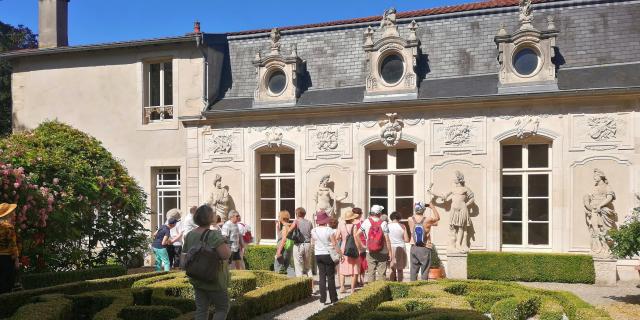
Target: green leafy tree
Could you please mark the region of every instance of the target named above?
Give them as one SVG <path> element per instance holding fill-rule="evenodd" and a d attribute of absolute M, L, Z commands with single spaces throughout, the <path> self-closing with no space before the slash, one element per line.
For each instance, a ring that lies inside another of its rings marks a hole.
<path fill-rule="evenodd" d="M 0 52 L 8 51 L 31 48 L 36 48 L 38 44 L 37 35 L 32 33 L 30 29 L 22 25 L 16 27 L 0 22 Z M 0 60 L 0 137 L 11 133 L 12 124 L 11 99 L 11 67 L 8 61 L 4 60 Z"/>
<path fill-rule="evenodd" d="M 129 174 L 123 165 L 93 137 L 60 122 L 53 121 L 43 123 L 33 131 L 16 133 L 0 141 L 0 162 L 10 163 L 15 167 L 22 167 L 32 179 L 31 183 L 38 185 L 51 182 L 56 186 L 57 198 L 49 215 L 44 233 L 46 238 L 44 252 L 45 263 L 49 269 L 58 270 L 82 268 L 103 264 L 114 259 L 124 264 L 128 264 L 144 250 L 147 242 L 143 223 L 148 213 L 145 192 Z"/>
<path fill-rule="evenodd" d="M 640 254 L 640 207 L 633 208 L 632 215 L 627 216 L 618 229 L 613 229 L 608 232 L 608 234 L 613 241 L 611 248 L 612 253 L 617 257 L 622 258 L 631 258 Z"/>

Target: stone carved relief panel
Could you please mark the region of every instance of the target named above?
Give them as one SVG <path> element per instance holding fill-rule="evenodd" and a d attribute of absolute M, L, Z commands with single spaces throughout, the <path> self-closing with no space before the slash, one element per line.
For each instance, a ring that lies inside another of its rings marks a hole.
<path fill-rule="evenodd" d="M 617 213 L 617 221 L 624 221 L 626 215 L 630 213 L 634 203 L 633 199 L 636 188 L 635 178 L 632 172 L 632 163 L 628 160 L 606 155 L 598 155 L 588 157 L 582 160 L 573 162 L 570 166 L 570 184 L 569 193 L 571 210 L 569 225 L 566 229 L 570 231 L 570 251 L 588 252 L 591 250 L 592 236 L 589 227 L 590 222 L 589 215 L 586 211 L 586 195 L 592 195 L 602 181 L 596 173 L 595 169 L 606 174 L 606 189 L 615 192 L 614 201 L 605 204 L 611 210 Z M 605 201 L 595 201 L 600 205 Z"/>
<path fill-rule="evenodd" d="M 311 126 L 305 127 L 306 135 L 306 146 L 305 159 L 311 160 L 314 159 L 329 159 L 340 158 L 345 159 L 352 158 L 352 127 L 348 124 L 335 124 L 331 125 Z"/>
<path fill-rule="evenodd" d="M 209 129 L 211 128 L 203 130 L 202 140 L 203 146 L 202 150 L 203 154 L 202 162 L 219 162 L 240 161 L 244 161 L 244 144 L 243 129 Z"/>
<path fill-rule="evenodd" d="M 468 211 L 471 222 L 471 226 L 467 227 L 468 238 L 467 239 L 471 249 L 480 250 L 485 250 L 487 247 L 487 231 L 486 193 L 487 187 L 486 168 L 479 163 L 475 163 L 461 159 L 450 159 L 434 165 L 431 167 L 429 181 L 433 182 L 432 190 L 442 193 L 455 187 L 453 181 L 456 176 L 456 170 L 464 174 L 465 186 L 473 191 L 475 201 L 472 205 L 468 206 Z M 438 227 L 433 228 L 433 239 L 438 246 L 448 246 L 451 240 L 451 236 L 449 226 L 451 222 L 452 200 L 444 201 L 440 199 L 436 201 L 441 216 L 441 220 Z M 424 200 L 428 201 L 429 197 Z"/>
<path fill-rule="evenodd" d="M 460 154 L 486 154 L 486 117 L 476 117 L 467 119 L 435 119 L 431 120 L 431 155 Z"/>
<path fill-rule="evenodd" d="M 339 201 L 333 203 L 336 217 L 341 217 L 341 213 L 346 209 L 350 209 L 354 206 L 353 201 L 353 172 L 351 168 L 345 167 L 335 164 L 323 164 L 316 167 L 308 169 L 304 177 L 304 185 L 306 185 L 305 192 L 305 199 L 304 203 L 308 211 L 307 218 L 313 217 L 312 213 L 318 205 L 317 201 L 319 196 L 320 183 L 325 175 L 329 175 L 330 179 L 326 188 L 330 189 L 333 194 L 334 200 L 339 198 Z"/>
<path fill-rule="evenodd" d="M 626 150 L 633 149 L 634 130 L 633 117 L 631 112 L 619 112 L 618 113 L 600 114 L 574 114 L 570 115 L 570 151 L 575 151 L 594 150 L 599 151 L 616 149 L 621 150 Z"/>

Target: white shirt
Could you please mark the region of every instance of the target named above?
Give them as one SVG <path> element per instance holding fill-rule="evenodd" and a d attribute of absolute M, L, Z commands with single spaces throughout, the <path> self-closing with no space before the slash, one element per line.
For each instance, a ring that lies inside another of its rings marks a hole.
<path fill-rule="evenodd" d="M 399 223 L 398 223 L 393 222 L 388 224 L 390 241 L 393 248 L 398 247 L 405 247 L 404 236 L 405 234 L 405 230 L 401 227 L 404 227 Z"/>
<path fill-rule="evenodd" d="M 371 219 L 375 222 L 381 221 L 380 220 L 380 218 L 375 216 L 371 216 L 371 217 L 366 219 L 362 224 L 360 229 L 363 233 L 365 237 L 366 238 L 367 238 L 369 230 L 371 227 L 371 223 L 370 219 Z M 380 226 L 382 230 L 384 235 L 388 235 L 389 233 L 389 229 L 387 221 L 383 221 Z M 388 252 L 385 246 L 383 246 L 383 249 L 379 252 L 382 253 L 386 253 Z M 385 240 L 383 239 L 383 241 L 387 241 Z M 368 247 L 367 250 L 368 252 Z"/>
<path fill-rule="evenodd" d="M 222 235 L 226 237 L 230 242 L 230 247 L 232 252 L 236 252 L 240 250 L 242 238 L 241 238 L 239 229 L 239 225 L 228 220 L 223 225 L 221 231 Z"/>
<path fill-rule="evenodd" d="M 328 246 L 331 246 L 331 235 L 334 235 L 336 230 L 333 229 L 327 226 L 318 226 L 312 230 L 311 235 L 314 242 L 314 247 L 315 255 L 328 255 L 329 251 Z"/>
<path fill-rule="evenodd" d="M 170 238 L 173 239 L 177 237 L 179 233 L 182 229 L 182 221 L 179 221 L 174 228 L 170 229 Z M 175 246 L 182 246 L 182 241 L 177 241 L 173 242 L 174 247 Z M 185 237 L 181 238 L 184 239 L 184 238 Z"/>
<path fill-rule="evenodd" d="M 182 219 L 179 223 L 180 229 L 183 233 L 183 239 L 185 239 L 187 234 L 198 227 L 194 222 L 192 213 L 187 213 L 184 219 Z"/>

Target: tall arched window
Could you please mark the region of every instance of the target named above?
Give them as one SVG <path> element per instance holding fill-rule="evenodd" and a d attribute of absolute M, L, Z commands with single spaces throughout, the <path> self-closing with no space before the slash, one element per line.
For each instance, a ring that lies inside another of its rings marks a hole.
<path fill-rule="evenodd" d="M 378 147 L 373 147 L 367 150 L 367 181 L 368 201 L 369 207 L 375 204 L 381 205 L 385 208 L 384 213 L 389 214 L 394 211 L 398 211 L 401 214 L 403 221 L 412 215 L 412 210 L 415 197 L 414 183 L 416 171 L 415 159 L 416 149 L 414 145 L 406 144 L 393 149 Z"/>
<path fill-rule="evenodd" d="M 284 150 L 272 151 L 266 150 L 257 155 L 259 178 L 257 189 L 259 197 L 258 211 L 259 227 L 259 238 L 262 240 L 276 240 L 276 222 L 278 217 L 278 213 L 282 210 L 288 210 L 292 216 L 295 210 L 295 159 L 293 150 Z"/>
<path fill-rule="evenodd" d="M 546 247 L 550 246 L 551 186 L 552 171 L 551 164 L 551 151 L 552 145 L 550 141 L 538 137 L 525 140 L 514 139 L 506 140 L 501 147 L 501 177 L 502 237 L 502 247 Z"/>

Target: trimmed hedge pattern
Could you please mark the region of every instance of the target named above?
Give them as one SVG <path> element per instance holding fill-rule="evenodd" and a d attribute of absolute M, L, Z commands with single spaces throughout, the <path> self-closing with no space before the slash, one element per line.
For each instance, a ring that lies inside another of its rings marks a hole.
<path fill-rule="evenodd" d="M 77 294 L 89 291 L 108 290 L 121 289 L 130 288 L 133 283 L 139 280 L 155 276 L 162 273 L 153 272 L 149 273 L 144 273 L 111 278 L 89 280 L 70 283 L 49 287 L 36 289 L 19 291 L 0 295 L 0 305 L 3 306 L 0 310 L 0 318 L 5 318 L 11 316 L 20 307 L 29 302 L 32 298 L 43 295 L 55 293 L 68 294 Z"/>
<path fill-rule="evenodd" d="M 250 245 L 246 247 L 244 257 L 246 268 L 250 270 L 259 270 L 274 271 L 274 263 L 276 251 L 276 246 L 270 245 Z"/>
<path fill-rule="evenodd" d="M 34 273 L 21 275 L 20 280 L 24 289 L 34 289 L 53 286 L 73 282 L 96 279 L 116 277 L 126 275 L 127 271 L 125 267 L 118 265 L 109 265 L 92 269 L 61 272 Z"/>
<path fill-rule="evenodd" d="M 550 254 L 530 253 L 481 252 L 471 252 L 468 256 L 468 279 L 475 279 L 509 281 L 541 282 L 584 283 L 593 284 L 595 280 L 595 272 L 591 256 L 585 255 L 548 253 Z"/>
<path fill-rule="evenodd" d="M 612 320 L 604 311 L 596 309 L 569 292 L 529 288 L 516 283 L 473 280 L 442 280 L 437 282 L 392 283 L 384 282 L 376 282 L 368 285 L 361 290 L 314 315 L 310 319 L 321 320 L 374 319 L 487 319 L 484 314 L 490 313 L 494 320 L 522 320 L 533 318 L 544 320 L 561 320 L 565 314 L 571 320 L 595 319 L 602 320 Z"/>

